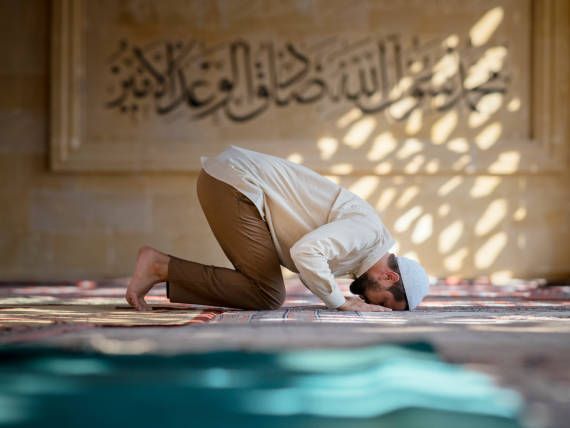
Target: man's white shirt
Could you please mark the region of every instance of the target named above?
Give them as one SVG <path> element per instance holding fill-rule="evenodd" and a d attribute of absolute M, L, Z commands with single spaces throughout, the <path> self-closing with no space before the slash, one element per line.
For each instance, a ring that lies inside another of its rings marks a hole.
<path fill-rule="evenodd" d="M 282 158 L 232 145 L 216 156 L 212 157 L 201 156 L 201 167 L 210 175 L 234 187 L 252 201 L 267 224 L 281 264 L 291 271 L 298 273 L 303 284 L 330 308 L 337 308 L 346 301 L 336 282 L 334 277 L 351 274 L 356 278 L 366 271 L 391 249 L 395 242 L 376 211 L 369 203 L 342 186 L 304 166 Z"/>

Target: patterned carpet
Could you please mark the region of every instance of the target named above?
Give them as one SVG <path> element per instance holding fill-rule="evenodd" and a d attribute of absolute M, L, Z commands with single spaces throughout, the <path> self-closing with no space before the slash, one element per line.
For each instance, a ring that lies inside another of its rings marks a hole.
<path fill-rule="evenodd" d="M 137 312 L 124 301 L 123 297 L 128 278 L 110 281 L 81 281 L 75 284 L 0 284 L 0 342 L 17 340 L 28 337 L 31 341 L 35 338 L 67 331 L 100 326 L 114 327 L 163 326 L 175 326 L 206 323 L 229 324 L 285 322 L 348 323 L 370 323 L 398 321 L 397 313 L 343 312 L 328 309 L 295 278 L 285 281 L 288 294 L 285 304 L 279 310 L 263 311 L 245 311 L 228 308 L 172 303 L 165 297 L 165 286 L 159 283 L 146 298 L 154 310 L 146 313 Z M 497 286 L 487 283 L 464 282 L 451 285 L 441 281 L 432 286 L 429 295 L 413 314 L 419 315 L 426 312 L 454 312 L 469 311 L 502 312 L 510 308 L 519 310 L 567 310 L 570 306 L 570 286 L 561 286 L 542 288 L 535 282 L 514 282 L 508 285 Z M 339 279 L 340 286 L 347 295 L 349 280 Z"/>

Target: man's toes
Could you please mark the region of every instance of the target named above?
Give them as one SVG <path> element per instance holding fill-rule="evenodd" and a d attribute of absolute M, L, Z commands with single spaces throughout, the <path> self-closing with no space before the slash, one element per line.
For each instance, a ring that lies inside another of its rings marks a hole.
<path fill-rule="evenodd" d="M 139 311 L 151 311 L 152 309 L 145 301 L 143 296 L 137 296 L 133 297 L 133 306 Z"/>

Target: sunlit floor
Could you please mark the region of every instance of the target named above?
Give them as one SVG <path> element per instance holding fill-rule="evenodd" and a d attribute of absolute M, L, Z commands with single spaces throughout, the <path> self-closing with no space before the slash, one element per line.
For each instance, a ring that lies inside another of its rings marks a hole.
<path fill-rule="evenodd" d="M 157 286 L 146 300 L 154 307 L 152 313 L 141 314 L 131 309 L 122 298 L 127 278 L 101 283 L 85 281 L 74 284 L 0 284 L 0 343 L 5 346 L 21 344 L 42 344 L 69 350 L 89 350 L 108 355 L 127 354 L 178 354 L 218 350 L 280 351 L 313 348 L 351 348 L 382 343 L 424 342 L 432 344 L 442 360 L 492 375 L 499 385 L 511 387 L 521 393 L 525 403 L 524 419 L 530 426 L 555 427 L 570 419 L 570 316 L 570 286 L 538 288 L 536 284 L 519 282 L 499 287 L 481 283 L 451 285 L 439 284 L 432 286 L 431 294 L 416 311 L 384 313 L 344 313 L 327 310 L 296 280 L 287 280 L 288 300 L 281 310 L 255 312 L 168 303 L 163 285 Z M 348 282 L 340 280 L 345 291 Z"/>

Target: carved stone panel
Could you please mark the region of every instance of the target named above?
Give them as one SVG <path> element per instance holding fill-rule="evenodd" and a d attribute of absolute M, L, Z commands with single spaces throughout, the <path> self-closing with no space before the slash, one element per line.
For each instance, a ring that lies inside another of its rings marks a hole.
<path fill-rule="evenodd" d="M 450 1 L 420 0 L 371 0 L 357 3 L 337 0 L 306 2 L 240 1 L 217 2 L 191 1 L 115 1 L 55 0 L 52 9 L 52 77 L 51 166 L 56 171 L 198 171 L 200 155 L 214 154 L 231 144 L 290 158 L 326 174 L 408 174 L 473 173 L 500 174 L 557 172 L 567 165 L 569 81 L 568 77 L 568 2 L 549 0 Z"/>

